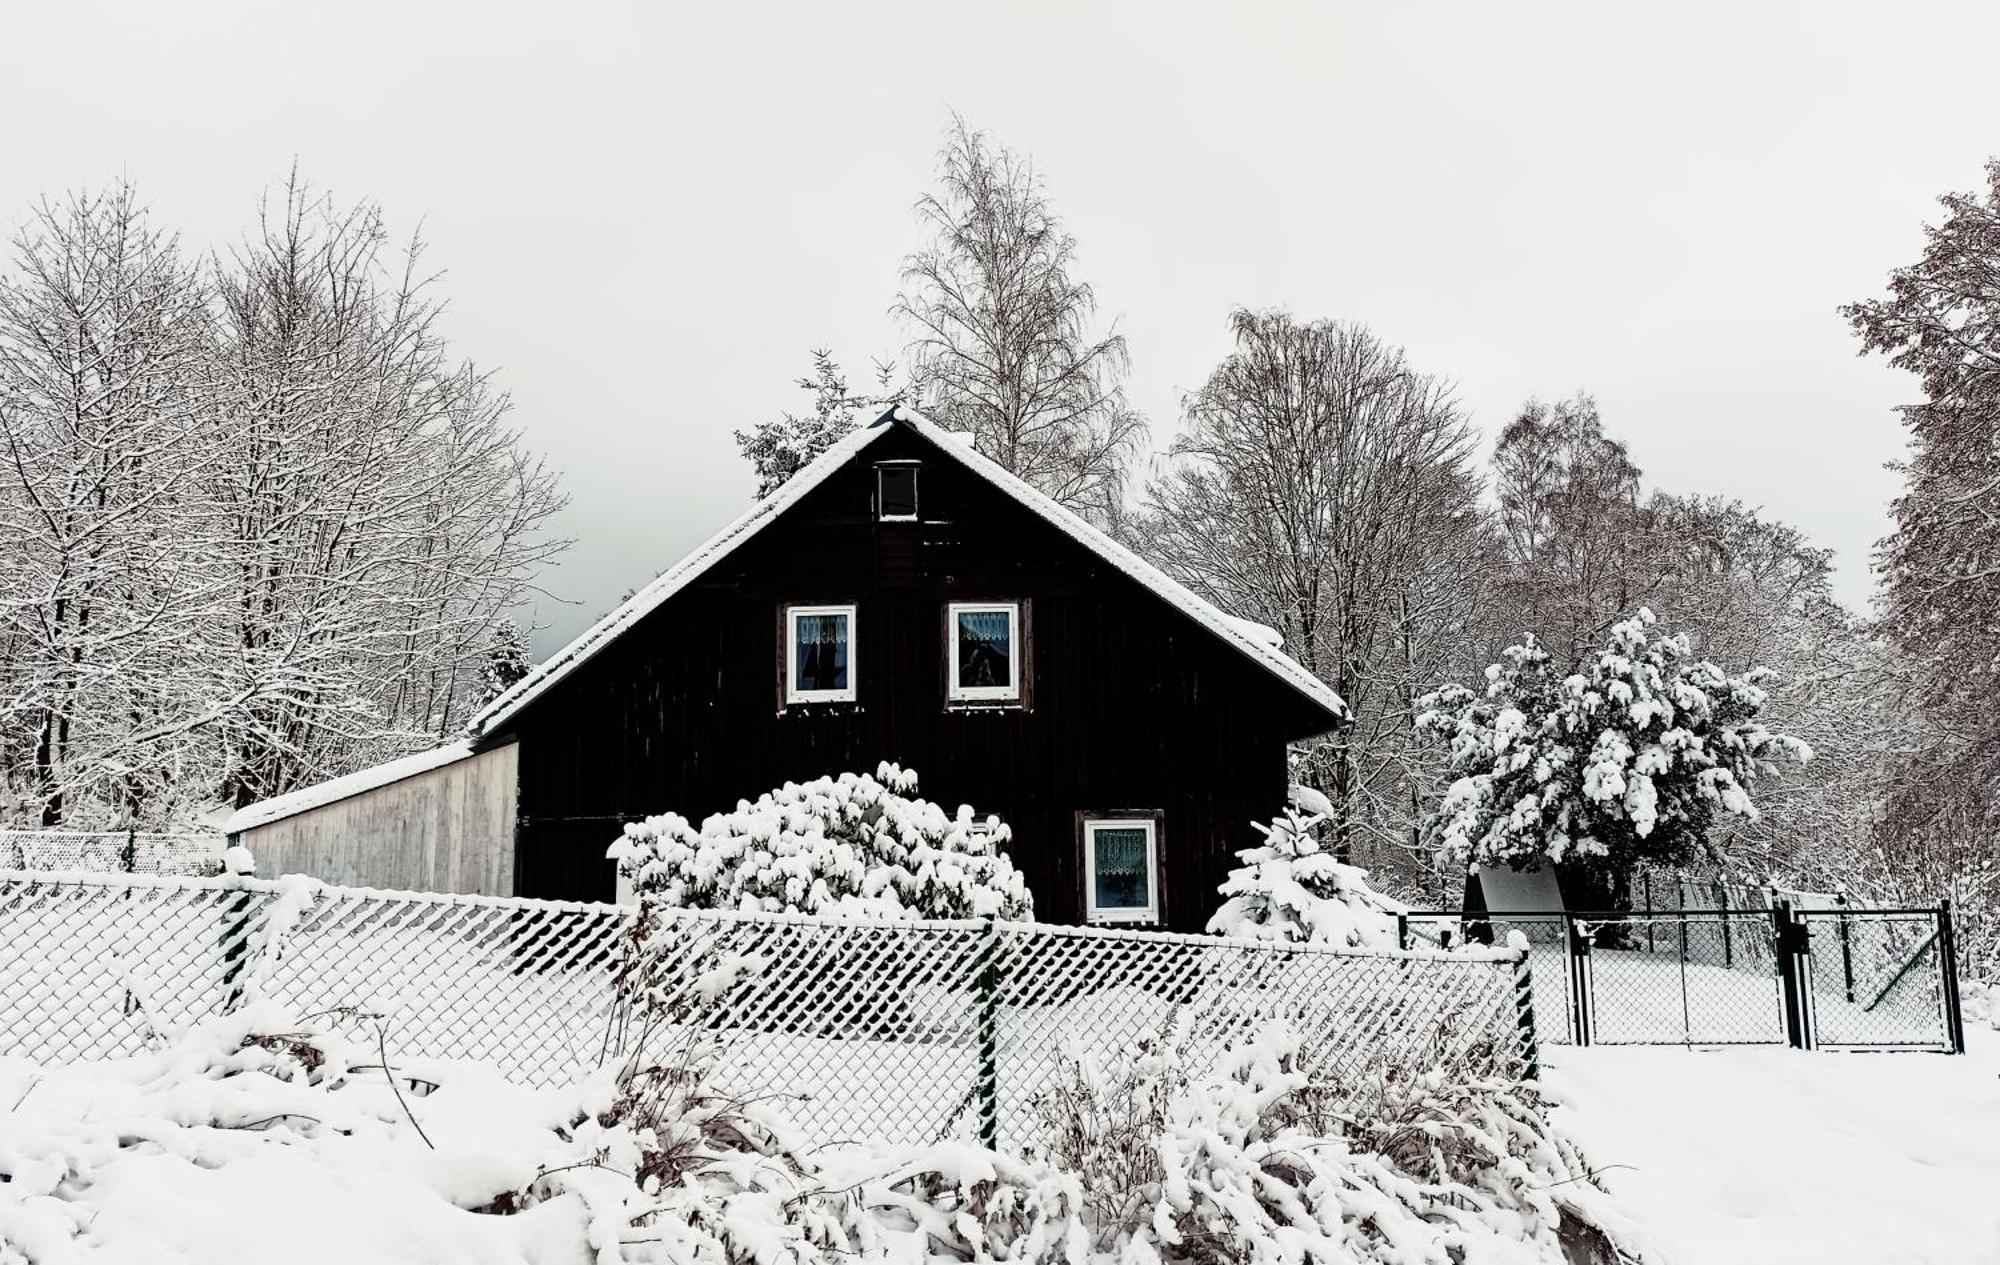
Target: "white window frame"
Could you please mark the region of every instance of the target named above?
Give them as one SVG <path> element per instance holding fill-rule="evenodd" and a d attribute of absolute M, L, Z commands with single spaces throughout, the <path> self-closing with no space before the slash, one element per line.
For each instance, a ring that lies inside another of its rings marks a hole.
<path fill-rule="evenodd" d="M 948 702 L 1012 702 L 1021 700 L 1024 653 L 1021 636 L 1021 603 L 1015 602 L 953 602 L 948 604 L 945 630 L 948 689 Z M 963 613 L 993 613 L 1006 612 L 1009 623 L 1009 683 L 1003 686 L 964 686 L 960 684 L 959 639 L 959 616 Z"/>
<path fill-rule="evenodd" d="M 1083 825 L 1086 921 L 1093 923 L 1124 922 L 1156 924 L 1159 920 L 1160 892 L 1159 885 L 1158 824 L 1152 817 L 1085 818 Z M 1148 903 L 1144 908 L 1101 908 L 1095 904 L 1097 864 L 1094 836 L 1098 831 L 1112 829 L 1144 829 L 1146 840 Z"/>
<path fill-rule="evenodd" d="M 877 473 L 876 506 L 878 520 L 888 522 L 912 522 L 919 521 L 921 514 L 921 462 L 913 459 L 901 460 L 889 460 L 876 463 L 875 469 Z M 912 476 L 912 495 L 917 511 L 906 515 L 886 513 L 882 489 L 882 475 L 884 470 L 891 468 L 910 469 Z"/>
<path fill-rule="evenodd" d="M 788 704 L 852 702 L 856 699 L 858 634 L 857 607 L 853 604 L 824 604 L 820 605 L 788 605 L 785 609 L 785 654 L 784 663 L 785 697 Z M 801 617 L 844 615 L 848 624 L 847 683 L 844 688 L 805 690 L 798 688 L 795 681 L 798 648 L 797 623 Z"/>

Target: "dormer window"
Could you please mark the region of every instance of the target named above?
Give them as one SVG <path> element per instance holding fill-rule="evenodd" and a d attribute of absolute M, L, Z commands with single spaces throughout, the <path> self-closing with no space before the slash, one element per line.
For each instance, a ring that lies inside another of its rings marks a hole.
<path fill-rule="evenodd" d="M 877 494 L 878 517 L 882 521 L 916 521 L 918 517 L 918 481 L 919 463 L 912 461 L 891 461 L 877 464 L 878 485 Z"/>

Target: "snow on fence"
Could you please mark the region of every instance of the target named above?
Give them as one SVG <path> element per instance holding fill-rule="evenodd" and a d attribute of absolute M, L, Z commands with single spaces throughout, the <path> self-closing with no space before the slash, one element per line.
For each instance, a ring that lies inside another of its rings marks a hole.
<path fill-rule="evenodd" d="M 0 830 L 0 869 L 31 871 L 79 871 L 198 876 L 211 876 L 220 872 L 224 841 L 218 834 L 120 831 Z"/>
<path fill-rule="evenodd" d="M 1170 1031 L 1194 1066 L 1259 1026 L 1282 1020 L 1301 1033 L 1332 1074 L 1356 1083 L 1437 1067 L 1462 1077 L 1518 1074 L 1525 1055 L 1517 1024 L 1516 953 L 1334 950 L 1160 933 L 958 921 L 871 923 L 798 916 L 665 912 L 637 951 L 632 909 L 616 906 L 336 888 L 310 881 L 0 872 L 0 1054 L 50 1061 L 109 1057 L 141 1050 L 150 1038 L 260 995 L 387 1047 L 393 1059 L 480 1058 L 522 1084 L 560 1085 L 607 1061 L 631 1035 L 616 1004 L 621 985 L 648 989 L 654 1056 L 680 1038 L 716 1048 L 713 1081 L 729 1092 L 786 1097 L 793 1114 L 818 1137 L 921 1141 L 952 1135 L 1021 1140 L 1040 1096 L 1072 1056 L 1114 1057 Z"/>

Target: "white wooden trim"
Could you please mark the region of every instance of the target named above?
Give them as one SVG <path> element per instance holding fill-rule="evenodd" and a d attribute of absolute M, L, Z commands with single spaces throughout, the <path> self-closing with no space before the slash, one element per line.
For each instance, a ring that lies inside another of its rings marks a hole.
<path fill-rule="evenodd" d="M 1017 602 L 951 602 L 947 606 L 946 642 L 948 701 L 957 702 L 1019 701 L 1021 697 L 1023 648 L 1021 634 L 1021 604 Z M 1002 686 L 962 686 L 959 680 L 959 614 L 964 613 L 989 613 L 1004 612 L 1008 617 L 1008 659 L 1009 683 Z"/>
<path fill-rule="evenodd" d="M 857 607 L 853 604 L 833 604 L 829 605 L 788 605 L 785 609 L 784 665 L 786 702 L 793 703 L 852 702 L 856 697 L 858 634 Z M 796 687 L 794 679 L 797 663 L 796 626 L 799 617 L 844 616 L 847 622 L 846 687 L 838 689 L 803 690 Z"/>
<path fill-rule="evenodd" d="M 1088 818 L 1084 820 L 1085 902 L 1086 921 L 1093 923 L 1119 922 L 1158 923 L 1160 905 L 1158 839 L 1157 822 L 1150 818 Z M 1095 903 L 1097 862 L 1094 835 L 1102 829 L 1128 829 L 1143 829 L 1146 839 L 1147 887 L 1148 904 L 1143 907 L 1100 908 Z"/>

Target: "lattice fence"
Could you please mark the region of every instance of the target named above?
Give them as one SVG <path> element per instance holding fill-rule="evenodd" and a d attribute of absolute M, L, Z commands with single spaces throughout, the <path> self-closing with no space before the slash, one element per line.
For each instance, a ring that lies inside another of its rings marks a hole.
<path fill-rule="evenodd" d="M 211 876 L 220 873 L 225 841 L 218 834 L 116 831 L 16 830 L 0 829 L 0 869 L 27 871 L 80 871 L 158 875 Z"/>
<path fill-rule="evenodd" d="M 1195 1066 L 1272 1021 L 1287 1022 L 1329 1074 L 1356 1084 L 1437 1066 L 1468 1077 L 1521 1071 L 1514 954 L 1334 951 L 1165 934 L 980 922 L 863 923 L 793 916 L 676 913 L 632 936 L 634 910 L 613 906 L 331 888 L 306 881 L 0 873 L 0 1053 L 50 1061 L 138 1052 L 151 1029 L 170 1029 L 219 1012 L 253 992 L 375 1040 L 378 1023 L 397 1059 L 482 1058 L 523 1084 L 564 1084 L 622 1052 L 670 1060 L 678 1049 L 704 1049 L 720 1088 L 781 1099 L 814 1137 L 919 1141 L 953 1135 L 1022 1140 L 1037 1100 L 1074 1056 L 1112 1057 L 1169 1034 Z M 619 996 L 648 998 L 638 1007 L 619 1007 Z"/>

